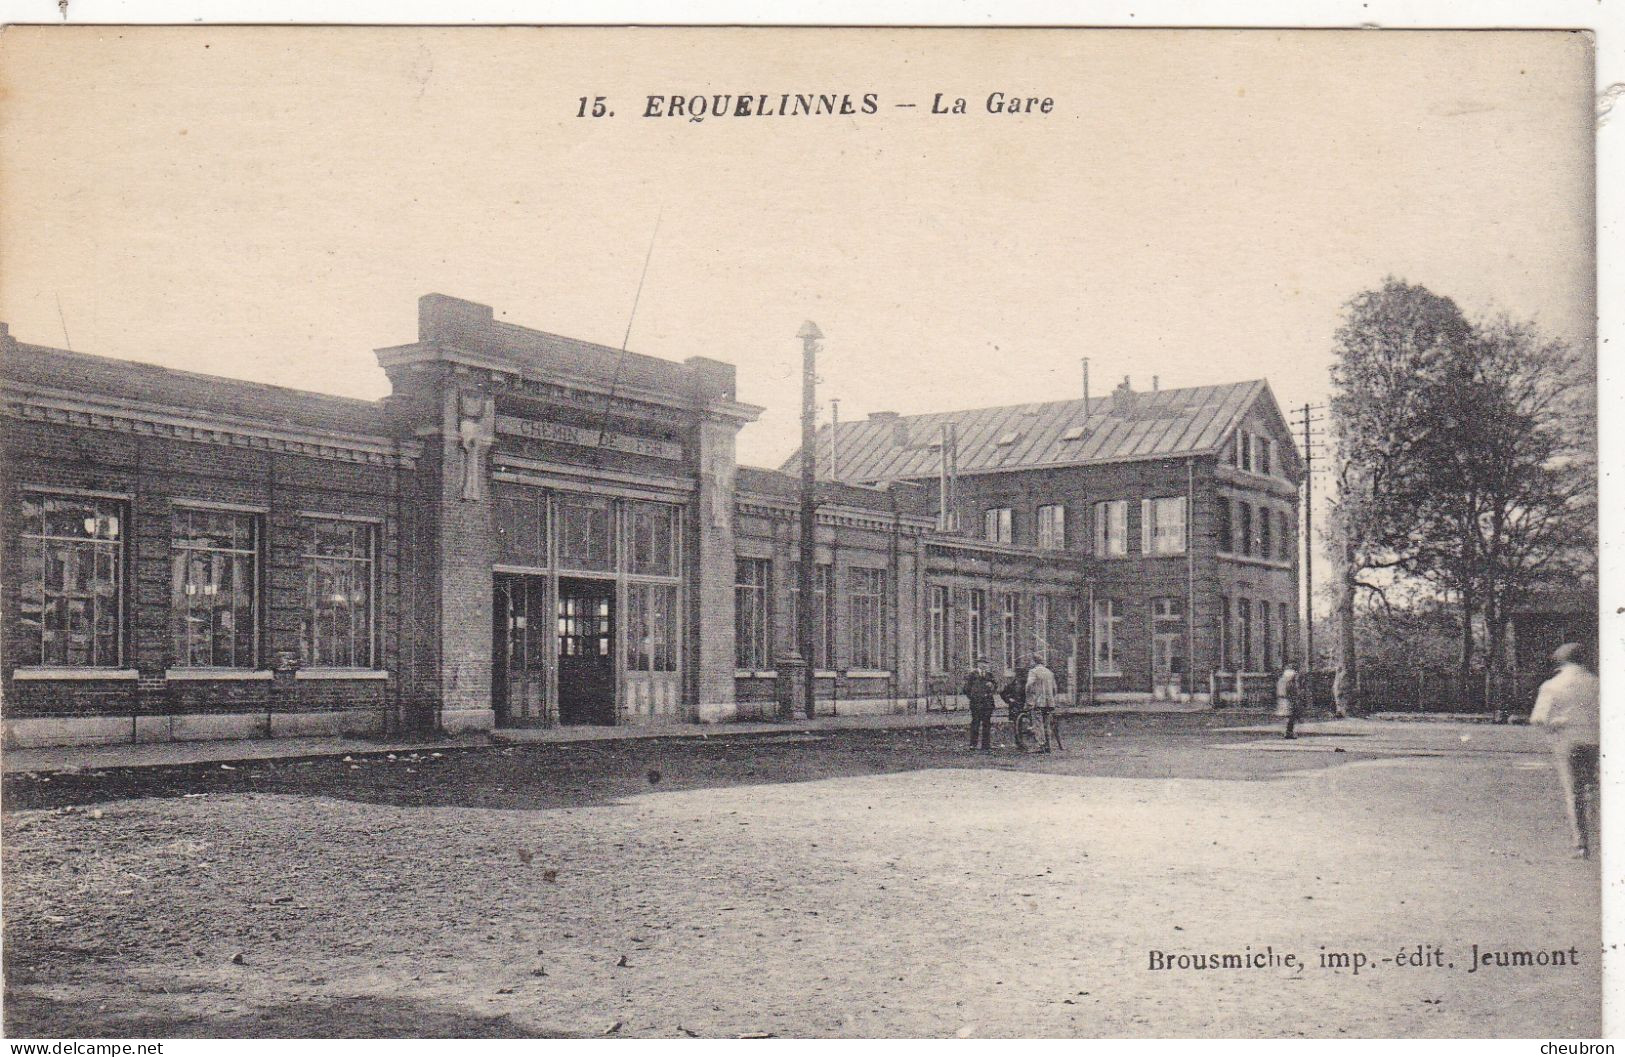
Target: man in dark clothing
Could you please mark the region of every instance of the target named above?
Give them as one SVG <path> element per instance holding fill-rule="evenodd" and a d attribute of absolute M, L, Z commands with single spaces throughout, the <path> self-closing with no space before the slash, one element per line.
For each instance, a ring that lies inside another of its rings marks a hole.
<path fill-rule="evenodd" d="M 996 683 L 989 673 L 985 659 L 978 659 L 966 678 L 962 691 L 968 699 L 971 713 L 971 749 L 991 750 L 991 722 L 995 706 Z"/>
<path fill-rule="evenodd" d="M 1005 683 L 998 696 L 1007 704 L 1012 725 L 1026 706 L 1026 684 L 1029 670 L 1024 664 L 1020 664 L 1012 671 L 1007 671 Z"/>

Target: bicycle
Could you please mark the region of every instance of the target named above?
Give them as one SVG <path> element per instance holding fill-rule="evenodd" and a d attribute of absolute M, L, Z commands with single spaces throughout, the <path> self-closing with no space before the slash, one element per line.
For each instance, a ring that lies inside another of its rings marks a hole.
<path fill-rule="evenodd" d="M 1058 721 L 1053 708 L 1036 709 L 1024 708 L 1015 713 L 1012 723 L 1016 747 L 1024 752 L 1040 751 L 1048 754 L 1053 748 L 1063 748 Z"/>

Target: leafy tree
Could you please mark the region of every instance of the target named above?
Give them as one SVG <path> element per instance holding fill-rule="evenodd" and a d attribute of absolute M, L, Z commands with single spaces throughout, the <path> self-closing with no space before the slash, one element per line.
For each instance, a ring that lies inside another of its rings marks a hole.
<path fill-rule="evenodd" d="M 1440 420 L 1438 397 L 1451 369 L 1469 345 L 1472 328 L 1454 301 L 1390 276 L 1379 289 L 1362 292 L 1345 305 L 1343 321 L 1336 333 L 1331 417 L 1339 455 L 1339 489 L 1330 524 L 1339 576 L 1339 662 L 1352 678 L 1357 662 L 1355 632 L 1357 596 L 1364 591 L 1385 597 L 1380 578 L 1414 572 L 1424 561 L 1416 531 L 1416 505 L 1430 488 L 1431 450 L 1445 424 Z"/>
<path fill-rule="evenodd" d="M 1581 362 L 1565 343 L 1544 337 L 1533 324 L 1502 317 L 1477 326 L 1468 356 L 1452 372 L 1449 388 L 1451 430 L 1433 448 L 1434 475 L 1472 502 L 1450 504 L 1474 516 L 1446 523 L 1460 533 L 1448 561 L 1472 575 L 1483 609 L 1490 694 L 1503 711 L 1510 615 L 1536 584 L 1553 576 L 1584 576 L 1586 565 L 1595 561 L 1595 464 L 1588 445 L 1590 390 Z"/>
<path fill-rule="evenodd" d="M 1464 686 L 1475 660 L 1475 626 L 1482 620 L 1492 698 L 1503 687 L 1511 612 L 1537 583 L 1558 573 L 1581 574 L 1595 559 L 1595 425 L 1585 366 L 1565 344 L 1543 337 L 1533 325 L 1500 318 L 1471 326 L 1450 299 L 1390 278 L 1381 287 L 1350 300 L 1337 336 L 1332 419 L 1341 459 L 1338 500 L 1331 520 L 1342 584 L 1339 618 L 1341 663 L 1352 671 L 1356 658 L 1356 596 L 1366 591 L 1387 605 L 1387 589 L 1397 581 L 1421 582 L 1458 607 L 1458 663 Z"/>

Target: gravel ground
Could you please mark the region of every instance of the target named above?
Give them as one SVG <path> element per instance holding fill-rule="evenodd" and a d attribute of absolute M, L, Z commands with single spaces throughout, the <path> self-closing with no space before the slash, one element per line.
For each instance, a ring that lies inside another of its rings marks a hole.
<path fill-rule="evenodd" d="M 1399 737 L 1336 724 L 1295 743 L 1222 729 L 1224 716 L 1073 718 L 1065 751 L 1048 756 L 966 753 L 960 730 L 874 731 L 701 740 L 600 743 L 62 775 L 8 777 L 4 786 L 5 1022 L 9 1036 L 739 1036 L 1595 1036 L 1600 1032 L 1599 879 L 1593 864 L 1568 859 L 1554 776 L 1534 731 L 1414 724 Z M 1307 968 L 1151 971 L 1149 953 L 1249 952 L 1295 953 Z M 1466 969 L 1471 947 L 1579 952 L 1578 966 Z M 1402 968 L 1381 959 L 1439 944 L 1455 968 Z M 1323 951 L 1365 954 L 1359 975 L 1317 964 Z"/>

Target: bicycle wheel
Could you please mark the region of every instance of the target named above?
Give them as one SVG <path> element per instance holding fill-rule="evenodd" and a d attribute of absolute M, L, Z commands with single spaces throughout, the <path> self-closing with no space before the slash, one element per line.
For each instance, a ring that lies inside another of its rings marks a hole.
<path fill-rule="evenodd" d="M 1015 744 L 1019 751 L 1031 752 L 1041 739 L 1041 735 L 1036 731 L 1033 712 L 1029 709 L 1018 713 L 1013 724 L 1013 728 Z"/>

